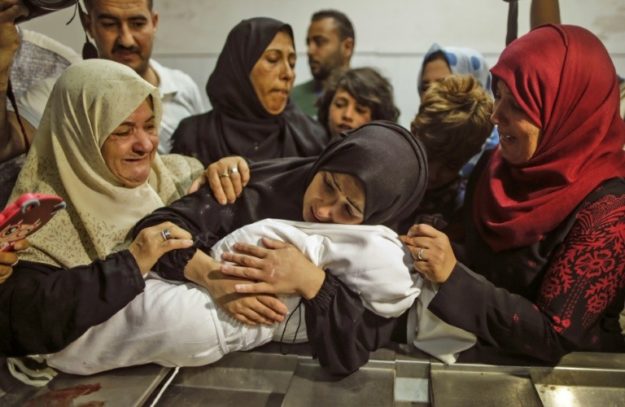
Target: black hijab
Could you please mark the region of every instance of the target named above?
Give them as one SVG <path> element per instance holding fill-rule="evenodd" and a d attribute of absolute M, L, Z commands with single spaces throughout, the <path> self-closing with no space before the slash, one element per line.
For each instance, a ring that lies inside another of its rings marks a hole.
<path fill-rule="evenodd" d="M 164 256 L 157 269 L 167 278 L 180 279 L 181 270 L 197 248 L 209 252 L 212 245 L 219 239 L 240 227 L 267 218 L 276 218 L 302 221 L 303 196 L 314 175 L 321 170 L 353 175 L 363 183 L 365 190 L 364 224 L 382 224 L 395 229 L 407 219 L 412 219 L 426 189 L 428 177 L 426 151 L 408 130 L 392 122 L 370 122 L 335 139 L 318 158 L 297 158 L 277 159 L 251 164 L 251 181 L 234 204 L 223 206 L 216 203 L 208 186 L 175 202 L 170 206 L 159 209 L 141 221 L 132 232 L 135 236 L 141 229 L 166 221 L 170 221 L 191 232 L 198 242 L 194 248 L 176 251 Z"/>
<path fill-rule="evenodd" d="M 293 38 L 292 30 L 289 25 L 271 18 L 253 18 L 242 21 L 231 30 L 213 72 L 209 78 L 206 88 L 213 110 L 207 113 L 188 118 L 182 121 L 173 136 L 173 152 L 189 155 L 196 157 L 206 165 L 227 155 L 240 155 L 252 160 L 262 160 L 283 157 L 302 157 L 318 155 L 328 141 L 328 136 L 321 125 L 305 114 L 289 100 L 285 109 L 280 115 L 272 115 L 265 110 L 255 93 L 250 77 L 251 70 L 279 31 L 285 31 Z"/>

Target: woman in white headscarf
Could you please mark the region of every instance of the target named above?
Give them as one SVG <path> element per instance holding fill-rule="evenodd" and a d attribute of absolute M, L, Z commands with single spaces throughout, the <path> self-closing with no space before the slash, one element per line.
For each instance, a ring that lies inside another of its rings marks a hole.
<path fill-rule="evenodd" d="M 38 133 L 12 194 L 12 199 L 28 191 L 59 195 L 67 202 L 67 209 L 56 215 L 48 224 L 29 239 L 32 247 L 21 252 L 13 276 L 0 286 L 0 332 L 0 355 L 18 355 L 58 351 L 77 338 L 90 327 L 106 320 L 143 291 L 145 284 L 143 277 L 162 253 L 191 245 L 190 234 L 172 225 L 158 225 L 132 242 L 126 240 L 129 230 L 141 217 L 181 196 L 202 169 L 199 161 L 179 156 L 159 157 L 157 152 L 161 104 L 158 91 L 129 68 L 114 62 L 99 59 L 81 62 L 67 69 L 57 82 L 48 102 Z"/>

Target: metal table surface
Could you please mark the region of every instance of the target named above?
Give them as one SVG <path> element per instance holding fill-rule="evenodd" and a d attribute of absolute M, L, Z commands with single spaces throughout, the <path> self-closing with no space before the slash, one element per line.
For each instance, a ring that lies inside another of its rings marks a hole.
<path fill-rule="evenodd" d="M 383 349 L 373 353 L 370 362 L 354 374 L 339 380 L 328 375 L 305 350 L 285 355 L 280 353 L 277 346 L 269 346 L 256 351 L 234 353 L 209 366 L 174 369 L 151 365 L 128 368 L 86 377 L 61 374 L 41 390 L 16 383 L 9 385 L 5 374 L 0 376 L 0 406 L 84 406 L 152 406 L 287 406 L 291 407 L 308 406 L 448 406 L 625 406 L 625 354 L 575 353 L 567 356 L 554 368 L 524 366 L 517 367 L 470 364 L 445 365 L 420 354 L 408 355 L 397 350 Z"/>

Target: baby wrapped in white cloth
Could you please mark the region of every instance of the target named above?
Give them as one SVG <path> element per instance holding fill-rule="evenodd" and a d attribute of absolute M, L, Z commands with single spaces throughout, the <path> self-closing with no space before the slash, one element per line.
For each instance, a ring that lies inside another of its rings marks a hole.
<path fill-rule="evenodd" d="M 211 364 L 230 352 L 252 349 L 273 340 L 306 341 L 305 324 L 299 310 L 294 312 L 300 299 L 296 296 L 279 296 L 293 314 L 282 323 L 272 326 L 249 326 L 239 322 L 220 309 L 205 290 L 193 284 L 167 281 L 153 276 L 147 279 L 145 291 L 106 322 L 92 328 L 62 351 L 47 357 L 48 365 L 69 373 L 89 374 L 121 367 L 149 363 L 155 363 L 165 366 L 195 366 Z M 429 284 L 424 285 L 419 273 L 411 273 L 412 259 L 395 232 L 383 226 L 323 224 L 266 219 L 236 230 L 212 246 L 211 255 L 217 260 L 237 242 L 259 244 L 262 237 L 289 242 L 299 249 L 315 264 L 336 276 L 352 290 L 360 295 L 364 306 L 376 314 L 389 318 L 398 316 L 410 308 L 409 342 L 448 363 L 454 363 L 456 353 L 468 348 L 476 342 L 473 335 L 445 323 L 429 312 L 427 305 L 435 293 Z"/>

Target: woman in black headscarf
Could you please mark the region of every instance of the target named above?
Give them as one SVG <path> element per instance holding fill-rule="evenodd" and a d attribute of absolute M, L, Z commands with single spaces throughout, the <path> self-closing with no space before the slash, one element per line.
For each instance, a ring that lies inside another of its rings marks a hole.
<path fill-rule="evenodd" d="M 232 280 L 232 289 L 226 293 L 219 285 L 225 279 L 219 274 L 220 265 L 207 255 L 215 242 L 240 227 L 265 218 L 275 218 L 315 222 L 340 223 L 382 224 L 394 229 L 406 219 L 412 219 L 425 191 L 428 177 L 426 151 L 409 131 L 394 123 L 373 121 L 336 139 L 316 158 L 294 158 L 270 160 L 251 164 L 252 179 L 235 203 L 224 206 L 217 203 L 207 185 L 196 192 L 152 213 L 135 225 L 134 234 L 151 225 L 171 221 L 194 235 L 195 247 L 178 251 L 162 256 L 154 270 L 170 280 L 190 280 L 206 288 L 219 305 L 223 307 L 221 298 L 236 296 L 234 285 L 246 280 Z M 304 299 L 307 330 L 313 352 L 333 374 L 350 374 L 368 360 L 369 352 L 387 343 L 397 320 L 367 314 L 365 318 L 342 320 L 341 312 L 330 312 L 331 308 L 354 307 L 352 303 L 361 301 L 358 295 L 352 294 L 339 279 L 319 268 L 312 269 L 302 253 L 293 248 L 282 259 L 287 268 L 300 271 L 300 276 L 314 271 L 315 277 L 308 278 L 309 285 L 299 292 Z M 256 310 L 238 312 L 225 308 L 239 321 L 248 323 L 257 319 Z M 368 335 L 367 327 L 371 318 L 377 319 L 375 335 Z M 330 337 L 320 328 L 327 324 L 329 318 L 335 328 Z M 351 340 L 358 334 L 358 353 L 353 353 Z"/>
<path fill-rule="evenodd" d="M 318 155 L 327 143 L 328 137 L 321 125 L 305 114 L 288 99 L 294 80 L 295 53 L 292 30 L 289 25 L 271 18 L 252 18 L 239 23 L 231 30 L 206 87 L 207 94 L 213 107 L 212 111 L 183 120 L 174 134 L 172 152 L 196 157 L 205 165 L 231 155 L 238 155 L 254 161 L 283 157 L 304 157 Z"/>
<path fill-rule="evenodd" d="M 175 223 L 191 233 L 197 242 L 190 250 L 182 250 L 162 258 L 157 267 L 158 271 L 167 278 L 183 280 L 185 267 L 197 249 L 208 253 L 215 242 L 239 227 L 267 218 L 274 218 L 315 222 L 381 224 L 394 229 L 405 219 L 410 217 L 416 209 L 422 198 L 427 178 L 426 156 L 422 146 L 405 128 L 390 122 L 372 122 L 348 133 L 331 143 L 318 158 L 296 158 L 269 160 L 251 164 L 252 179 L 235 203 L 223 206 L 216 202 L 208 186 L 175 202 L 168 207 L 160 208 L 139 222 L 134 230 L 134 234 L 149 226 L 166 220 Z M 351 185 L 358 185 L 364 198 L 359 205 L 349 196 L 341 201 L 344 207 L 328 200 L 321 202 L 315 198 L 317 191 L 342 192 Z"/>

